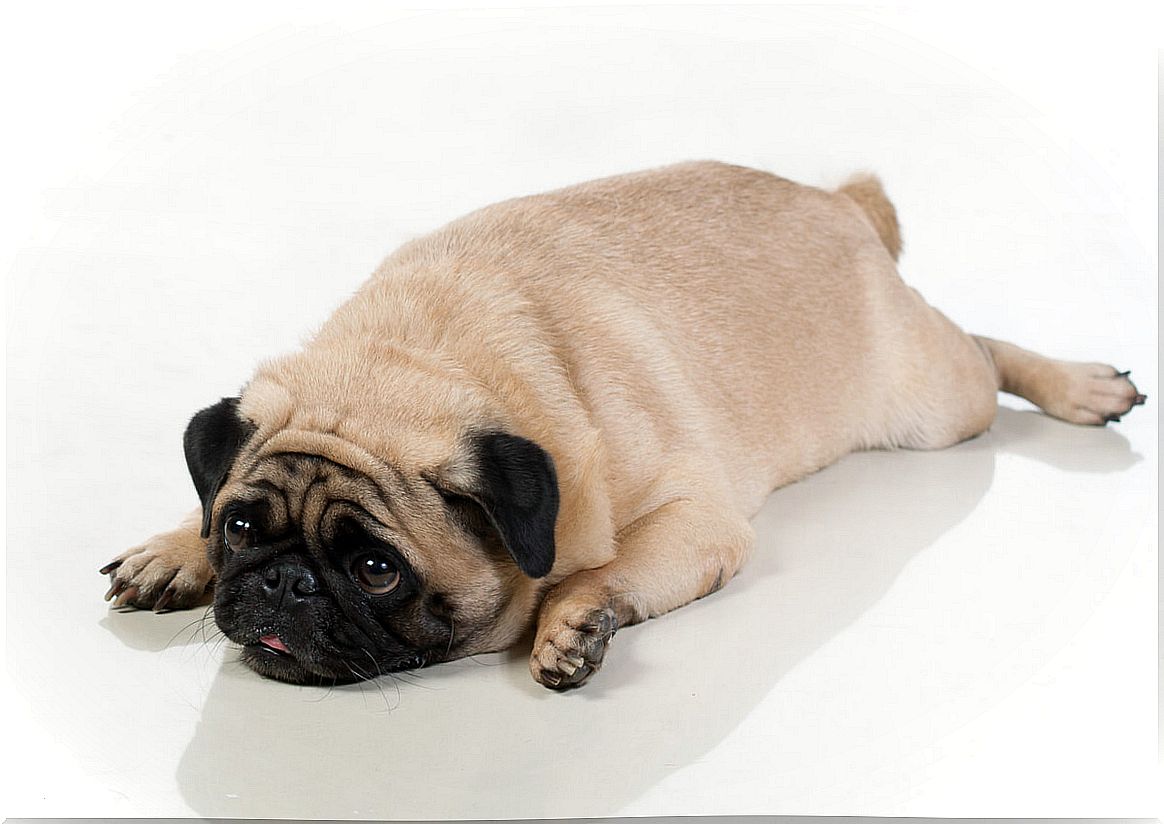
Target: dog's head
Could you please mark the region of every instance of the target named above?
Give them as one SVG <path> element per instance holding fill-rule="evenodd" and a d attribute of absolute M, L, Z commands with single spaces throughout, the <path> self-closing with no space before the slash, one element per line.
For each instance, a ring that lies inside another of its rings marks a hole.
<path fill-rule="evenodd" d="M 553 459 L 533 441 L 491 426 L 434 426 L 423 408 L 414 417 L 429 424 L 401 427 L 390 435 L 391 444 L 361 415 L 304 416 L 296 401 L 283 394 L 277 414 L 268 414 L 270 398 L 249 404 L 230 397 L 194 415 L 183 440 L 188 465 L 204 510 L 203 530 L 215 575 L 214 618 L 227 637 L 243 647 L 242 660 L 263 675 L 300 684 L 354 681 L 507 646 L 524 630 L 555 559 L 554 529 L 558 511 L 558 490 Z"/>

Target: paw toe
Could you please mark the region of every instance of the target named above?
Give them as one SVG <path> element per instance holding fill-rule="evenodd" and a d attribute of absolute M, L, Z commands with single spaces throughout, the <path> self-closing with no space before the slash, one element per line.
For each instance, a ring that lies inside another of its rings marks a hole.
<path fill-rule="evenodd" d="M 1070 411 L 1060 417 L 1078 424 L 1102 426 L 1119 421 L 1136 406 L 1141 405 L 1146 401 L 1146 396 L 1141 393 L 1130 379 L 1130 370 L 1120 371 L 1110 366 L 1098 364 L 1072 370 L 1065 386 L 1066 398 Z"/>
<path fill-rule="evenodd" d="M 178 565 L 173 561 L 147 551 L 129 554 L 106 565 L 102 570 L 111 576 L 111 585 L 105 596 L 106 601 L 113 601 L 114 608 L 129 607 L 159 611 L 194 606 L 205 593 L 210 582 L 200 570 Z"/>
<path fill-rule="evenodd" d="M 612 610 L 605 608 L 590 610 L 576 625 L 567 623 L 551 634 L 536 648 L 531 661 L 531 669 L 536 680 L 551 689 L 562 690 L 580 686 L 600 669 L 609 643 L 617 628 L 617 622 Z"/>

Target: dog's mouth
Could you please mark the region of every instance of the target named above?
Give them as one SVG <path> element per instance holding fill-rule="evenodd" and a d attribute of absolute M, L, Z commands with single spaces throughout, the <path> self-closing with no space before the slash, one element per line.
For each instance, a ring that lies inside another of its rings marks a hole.
<path fill-rule="evenodd" d="M 385 655 L 359 636 L 356 629 L 332 626 L 326 632 L 315 620 L 307 627 L 304 620 L 293 620 L 285 616 L 267 616 L 256 622 L 246 621 L 242 627 L 226 619 L 234 615 L 216 607 L 216 622 L 227 637 L 239 647 L 239 661 L 260 675 L 282 682 L 300 685 L 331 686 L 373 679 L 387 673 L 425 666 L 434 657 L 430 652 L 401 650 L 395 655 Z"/>
<path fill-rule="evenodd" d="M 352 682 L 360 680 L 354 673 L 343 672 L 341 668 L 327 666 L 314 662 L 313 657 L 296 655 L 282 638 L 275 634 L 264 634 L 256 641 L 243 644 L 240 655 L 241 661 L 261 675 L 280 681 L 304 685 L 330 685 Z"/>
<path fill-rule="evenodd" d="M 258 641 L 258 646 L 268 649 L 275 654 L 289 656 L 291 655 L 290 650 L 278 635 L 274 634 L 268 634 L 260 637 Z"/>
<path fill-rule="evenodd" d="M 288 668 L 295 667 L 308 671 L 302 665 L 297 657 L 278 635 L 274 634 L 262 635 L 257 641 L 243 644 L 243 660 L 264 674 L 268 674 L 266 663 L 270 662 L 273 666 L 280 667 L 279 672 L 290 674 Z M 291 680 L 285 676 L 280 680 Z M 256 666 L 256 662 L 263 662 Z"/>
<path fill-rule="evenodd" d="M 259 674 L 279 681 L 301 685 L 331 686 L 369 680 L 385 673 L 422 667 L 428 663 L 428 656 L 420 653 L 391 664 L 378 662 L 367 653 L 350 660 L 335 652 L 329 653 L 316 649 L 309 651 L 296 648 L 294 638 L 289 642 L 276 632 L 264 631 L 255 640 L 241 643 L 240 660 Z M 371 667 L 366 662 L 357 663 L 362 658 L 370 658 Z"/>
<path fill-rule="evenodd" d="M 220 598 L 215 603 L 215 622 L 222 631 L 239 649 L 239 661 L 262 676 L 291 684 L 328 686 L 361 680 L 346 663 L 344 651 L 326 637 L 316 625 L 319 621 L 307 614 L 272 614 L 265 608 L 259 616 L 253 616 L 254 606 L 240 611 L 235 601 L 225 601 Z"/>

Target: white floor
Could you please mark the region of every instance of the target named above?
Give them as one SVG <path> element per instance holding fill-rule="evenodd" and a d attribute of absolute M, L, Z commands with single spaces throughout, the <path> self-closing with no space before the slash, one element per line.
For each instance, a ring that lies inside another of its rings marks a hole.
<path fill-rule="evenodd" d="M 706 814 L 961 816 L 1147 816 L 1156 815 L 1157 346 L 1153 156 L 1138 51 L 1113 49 L 1087 71 L 1128 71 L 1122 109 L 1052 42 L 1038 67 L 1019 63 L 1022 15 L 975 68 L 976 20 L 800 8 L 768 10 L 437 14 L 372 25 L 147 19 L 155 36 L 102 44 L 107 60 L 88 63 L 85 42 L 114 24 L 81 16 L 62 69 L 41 55 L 37 98 L 58 100 L 39 139 L 23 138 L 22 191 L 8 287 L 6 733 L 21 740 L 1 813 L 11 816 L 162 816 L 414 819 Z M 810 183 L 833 184 L 855 167 L 877 169 L 898 206 L 907 238 L 903 275 L 964 327 L 1066 358 L 1101 359 L 1131 370 L 1149 404 L 1108 429 L 1072 427 L 1008 402 L 989 434 L 942 453 L 861 453 L 773 496 L 758 518 L 754 560 L 722 592 L 662 619 L 619 633 L 603 670 L 585 689 L 559 696 L 531 682 L 521 648 L 374 683 L 328 690 L 277 685 L 245 670 L 200 612 L 161 615 L 108 609 L 97 568 L 124 547 L 175 522 L 194 502 L 179 443 L 190 413 L 241 386 L 258 358 L 294 347 L 398 243 L 480 204 L 577 180 L 690 157 L 715 157 L 758 166 Z M 1066 20 L 1081 31 L 1129 22 Z M 52 19 L 37 18 L 29 32 L 55 33 Z"/>

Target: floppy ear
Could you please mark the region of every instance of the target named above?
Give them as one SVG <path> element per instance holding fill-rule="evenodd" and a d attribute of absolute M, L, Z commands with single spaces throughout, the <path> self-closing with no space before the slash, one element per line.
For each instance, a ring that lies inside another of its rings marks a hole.
<path fill-rule="evenodd" d="M 224 398 L 219 402 L 198 412 L 191 420 L 185 432 L 183 442 L 187 465 L 203 507 L 202 537 L 208 537 L 212 504 L 239 451 L 256 429 L 253 423 L 242 418 L 238 412 L 239 398 Z"/>
<path fill-rule="evenodd" d="M 534 442 L 505 433 L 488 433 L 474 436 L 470 439 L 471 465 L 455 492 L 473 500 L 482 508 L 520 570 L 527 576 L 538 579 L 549 573 L 555 560 L 554 532 L 559 506 L 559 495 L 555 469 L 551 457 Z"/>

